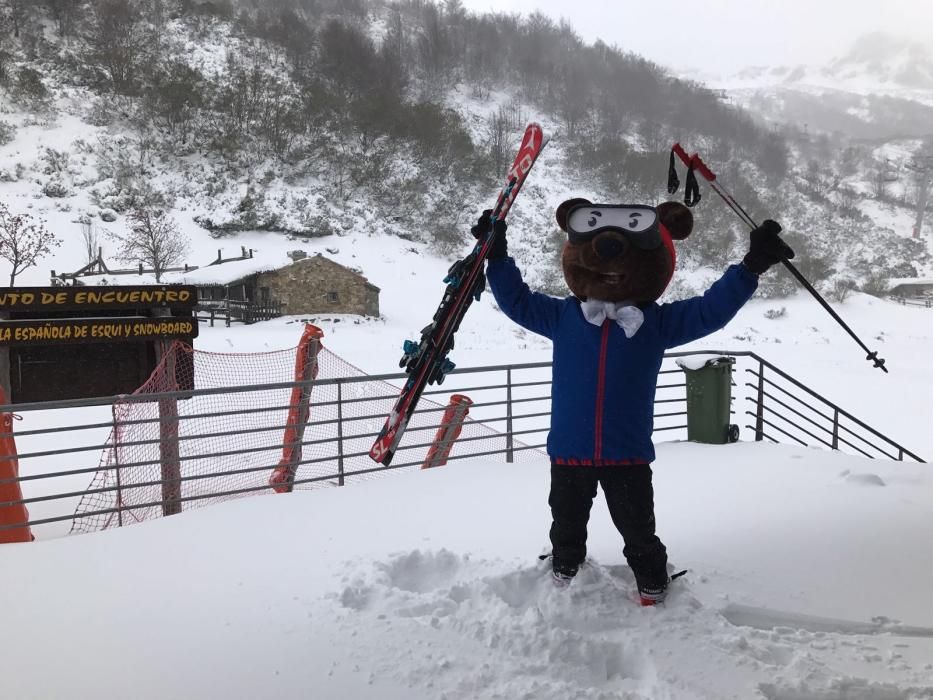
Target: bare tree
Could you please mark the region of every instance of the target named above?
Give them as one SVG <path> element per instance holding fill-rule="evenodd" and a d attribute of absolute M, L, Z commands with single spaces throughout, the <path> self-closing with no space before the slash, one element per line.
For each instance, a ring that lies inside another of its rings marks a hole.
<path fill-rule="evenodd" d="M 146 56 L 149 51 L 153 38 L 145 23 L 135 0 L 95 0 L 92 27 L 89 37 L 89 44 L 92 57 L 106 72 L 115 92 L 127 94 L 135 89 Z"/>
<path fill-rule="evenodd" d="M 50 253 L 52 248 L 60 245 L 59 239 L 51 232 L 46 229 L 43 221 L 36 221 L 28 214 L 13 215 L 5 205 L 0 202 L 0 257 L 11 263 L 10 286 L 14 286 L 16 277 L 27 268 L 35 266 L 38 259 Z"/>
<path fill-rule="evenodd" d="M 816 159 L 812 159 L 808 161 L 806 169 L 803 174 L 803 178 L 809 186 L 812 193 L 818 197 L 826 197 L 837 189 L 841 183 L 842 179 L 842 175 L 836 172 L 830 167 L 823 165 L 823 161 Z"/>
<path fill-rule="evenodd" d="M 28 4 L 27 0 L 6 0 L 5 4 L 8 9 L 8 16 L 13 28 L 13 34 L 15 38 L 19 38 L 21 30 L 26 19 Z"/>
<path fill-rule="evenodd" d="M 872 192 L 875 197 L 882 200 L 887 196 L 888 188 L 888 184 L 887 165 L 882 162 L 877 162 L 871 171 L 870 178 Z"/>
<path fill-rule="evenodd" d="M 857 287 L 856 283 L 852 279 L 846 278 L 838 278 L 833 281 L 832 286 L 828 293 L 831 300 L 843 303 Z"/>
<path fill-rule="evenodd" d="M 912 172 L 916 198 L 916 214 L 914 232 L 914 237 L 921 237 L 926 210 L 929 202 L 930 194 L 933 189 L 933 141 L 928 140 L 922 145 L 920 150 L 915 154 L 911 162 L 907 167 Z"/>
<path fill-rule="evenodd" d="M 487 120 L 488 144 L 493 176 L 498 177 L 508 166 L 507 159 L 512 146 L 513 136 L 509 115 L 504 107 L 500 107 L 497 112 L 491 114 Z"/>
<path fill-rule="evenodd" d="M 140 208 L 134 210 L 128 217 L 129 232 L 123 235 L 115 233 L 110 234 L 121 244 L 116 257 L 127 262 L 139 262 L 153 271 L 157 282 L 161 282 L 161 276 L 170 266 L 180 263 L 189 250 L 189 245 L 175 222 L 161 210 Z"/>
<path fill-rule="evenodd" d="M 82 240 L 84 244 L 85 260 L 86 264 L 90 264 L 96 261 L 99 255 L 99 233 L 97 227 L 90 221 L 81 221 Z"/>
<path fill-rule="evenodd" d="M 82 0 L 46 0 L 46 4 L 50 12 L 56 23 L 59 36 L 63 37 L 68 36 L 72 33 L 76 18 L 80 10 L 80 5 L 83 4 Z"/>

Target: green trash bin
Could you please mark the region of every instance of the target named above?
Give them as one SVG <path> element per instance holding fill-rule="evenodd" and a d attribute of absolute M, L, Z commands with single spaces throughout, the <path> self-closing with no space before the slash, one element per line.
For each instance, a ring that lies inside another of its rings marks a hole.
<path fill-rule="evenodd" d="M 686 378 L 688 440 L 708 444 L 723 444 L 735 442 L 739 439 L 739 427 L 730 423 L 732 371 L 736 359 L 731 357 L 715 357 L 707 359 L 692 357 L 679 359 L 676 363 L 684 370 Z"/>

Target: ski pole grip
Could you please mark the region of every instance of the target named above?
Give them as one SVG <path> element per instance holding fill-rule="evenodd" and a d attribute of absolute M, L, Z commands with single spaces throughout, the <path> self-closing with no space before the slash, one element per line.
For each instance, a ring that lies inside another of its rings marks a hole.
<path fill-rule="evenodd" d="M 697 153 L 695 153 L 690 160 L 691 167 L 698 171 L 707 181 L 711 182 L 716 180 L 716 176 Z"/>
<path fill-rule="evenodd" d="M 684 165 L 689 167 L 690 163 L 690 158 L 687 153 L 679 143 L 675 143 L 672 148 L 672 152 L 676 154 L 684 164 Z"/>

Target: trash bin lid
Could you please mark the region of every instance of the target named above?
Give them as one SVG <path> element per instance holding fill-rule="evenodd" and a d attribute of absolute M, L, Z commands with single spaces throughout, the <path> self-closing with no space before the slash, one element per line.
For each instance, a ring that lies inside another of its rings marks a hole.
<path fill-rule="evenodd" d="M 734 357 L 724 356 L 715 356 L 713 357 L 696 355 L 698 356 L 689 356 L 676 359 L 676 364 L 686 371 L 697 371 L 707 367 L 712 367 L 724 365 L 734 365 L 736 361 Z"/>

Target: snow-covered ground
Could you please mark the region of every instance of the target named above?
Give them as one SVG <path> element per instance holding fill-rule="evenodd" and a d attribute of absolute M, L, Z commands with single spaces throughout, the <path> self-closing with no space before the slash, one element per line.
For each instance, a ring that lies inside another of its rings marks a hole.
<path fill-rule="evenodd" d="M 722 446 L 662 445 L 654 471 L 659 528 L 675 567 L 689 569 L 664 608 L 643 610 L 632 601 L 634 585 L 604 505 L 598 502 L 591 521 L 590 563 L 567 591 L 555 591 L 536 555 L 548 550 L 547 461 L 518 464 L 472 461 L 333 490 L 251 498 L 143 525 L 93 535 L 0 548 L 5 581 L 4 646 L 0 664 L 4 698 L 314 698 L 339 700 L 405 698 L 651 699 L 762 698 L 770 700 L 910 700 L 933 697 L 933 613 L 928 603 L 933 577 L 933 475 L 926 466 L 873 462 L 815 450 L 758 444 Z"/>

